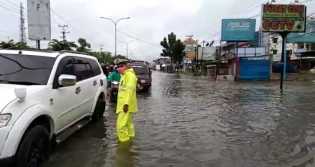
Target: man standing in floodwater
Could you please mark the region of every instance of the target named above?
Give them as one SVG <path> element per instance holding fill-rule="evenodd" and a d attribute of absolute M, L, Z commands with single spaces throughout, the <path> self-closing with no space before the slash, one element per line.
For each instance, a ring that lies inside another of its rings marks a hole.
<path fill-rule="evenodd" d="M 118 114 L 116 126 L 117 130 L 117 134 L 119 142 L 127 142 L 134 138 L 135 136 L 135 130 L 133 122 L 133 114 L 137 112 L 138 108 L 137 103 L 136 91 L 137 83 L 137 78 L 135 73 L 133 69 L 129 67 L 128 62 L 128 60 L 119 60 L 118 63 L 118 71 L 121 75 L 120 85 L 119 88 L 117 102 L 117 106 L 116 113 Z"/>

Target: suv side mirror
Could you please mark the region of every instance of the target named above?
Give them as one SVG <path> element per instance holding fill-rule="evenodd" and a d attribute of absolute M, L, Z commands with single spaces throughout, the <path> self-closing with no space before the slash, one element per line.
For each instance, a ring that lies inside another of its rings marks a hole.
<path fill-rule="evenodd" d="M 58 81 L 59 85 L 64 86 L 62 87 L 67 87 L 75 85 L 77 81 L 77 77 L 73 75 L 69 75 L 63 74 L 59 76 Z"/>

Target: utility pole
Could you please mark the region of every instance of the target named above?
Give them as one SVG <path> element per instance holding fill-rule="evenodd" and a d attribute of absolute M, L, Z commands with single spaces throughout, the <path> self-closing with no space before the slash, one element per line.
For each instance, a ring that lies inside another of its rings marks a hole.
<path fill-rule="evenodd" d="M 287 67 L 287 59 L 286 48 L 287 48 L 286 44 L 287 36 L 289 33 L 287 32 L 284 32 L 280 33 L 280 34 L 282 38 L 282 48 L 281 63 L 283 64 L 283 68 L 281 72 L 280 87 L 282 94 L 284 89 L 283 87 L 283 84 L 286 79 Z"/>
<path fill-rule="evenodd" d="M 104 45 L 102 43 L 100 46 L 100 52 L 103 52 Z"/>
<path fill-rule="evenodd" d="M 26 39 L 25 26 L 24 10 L 24 7 L 22 1 L 20 4 L 20 42 L 22 43 L 26 43 Z"/>
<path fill-rule="evenodd" d="M 202 51 L 201 56 L 201 71 L 202 71 L 204 64 L 204 59 L 203 61 L 204 57 L 204 50 L 206 41 L 204 39 L 202 42 L 202 49 L 201 53 Z"/>
<path fill-rule="evenodd" d="M 59 25 L 60 29 L 61 27 L 61 32 L 62 36 L 61 37 L 64 43 L 66 42 L 66 34 L 71 32 L 67 31 L 68 25 L 64 24 L 66 25 Z"/>
<path fill-rule="evenodd" d="M 130 42 L 126 42 L 126 55 L 129 60 L 129 44 L 133 43 L 135 41 L 128 41 Z"/>
<path fill-rule="evenodd" d="M 128 60 L 129 58 L 129 43 L 126 43 L 126 54 Z"/>

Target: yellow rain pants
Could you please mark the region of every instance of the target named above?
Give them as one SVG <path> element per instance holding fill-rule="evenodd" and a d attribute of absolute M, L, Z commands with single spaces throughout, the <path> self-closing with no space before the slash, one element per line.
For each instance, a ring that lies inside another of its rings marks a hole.
<path fill-rule="evenodd" d="M 132 113 L 128 112 L 127 113 L 123 112 L 121 112 L 118 114 L 117 123 L 117 132 L 118 140 L 121 142 L 125 142 L 129 141 L 135 137 L 135 130 L 132 118 Z"/>

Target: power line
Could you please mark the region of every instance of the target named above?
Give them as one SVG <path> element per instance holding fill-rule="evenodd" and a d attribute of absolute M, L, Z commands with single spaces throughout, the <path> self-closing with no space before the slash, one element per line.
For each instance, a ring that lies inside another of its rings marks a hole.
<path fill-rule="evenodd" d="M 19 9 L 19 5 L 15 4 L 14 4 L 10 1 L 1 1 L 1 4 L 7 7 L 11 7 L 10 8 L 18 11 Z"/>
<path fill-rule="evenodd" d="M 143 43 L 150 45 L 154 47 L 162 48 L 157 44 L 153 44 L 155 43 L 148 42 L 135 36 L 125 32 L 119 30 L 117 31 L 125 35 L 130 38 Z"/>
<path fill-rule="evenodd" d="M 56 12 L 55 11 L 51 6 L 51 13 L 55 16 L 57 17 L 55 18 L 58 18 L 64 22 L 65 23 L 67 23 L 67 21 L 61 16 Z"/>
<path fill-rule="evenodd" d="M 0 3 L 0 8 L 2 8 L 9 12 L 11 13 L 9 14 L 13 14 L 19 16 L 18 12 L 14 11 L 13 11 L 9 8 Z"/>
<path fill-rule="evenodd" d="M 55 16 L 55 18 L 60 20 L 63 23 L 61 24 L 66 24 L 70 26 L 68 27 L 72 27 L 70 28 L 79 34 L 83 34 L 86 32 L 81 30 L 83 29 L 78 27 L 70 21 L 72 20 L 67 18 L 66 18 L 62 15 L 60 14 L 55 10 L 51 7 L 51 11 L 53 16 Z M 89 32 L 91 31 L 86 31 Z"/>
<path fill-rule="evenodd" d="M 7 9 L 14 12 L 18 12 L 19 10 L 19 6 L 17 5 L 13 5 L 9 3 L 6 1 L 0 1 L 0 4 L 6 8 Z"/>
<path fill-rule="evenodd" d="M 72 24 L 70 20 L 71 19 L 68 19 L 61 15 L 51 7 L 52 14 L 54 15 L 65 24 L 69 24 L 71 25 L 71 29 L 72 28 L 78 32 L 79 33 L 81 33 L 81 28 L 76 26 L 77 25 Z"/>
<path fill-rule="evenodd" d="M 313 1 L 314 0 L 305 0 L 302 2 L 299 3 L 309 3 Z"/>
<path fill-rule="evenodd" d="M 11 4 L 15 6 L 19 6 L 19 4 L 13 1 L 7 0 L 6 1 L 6 2 Z"/>

